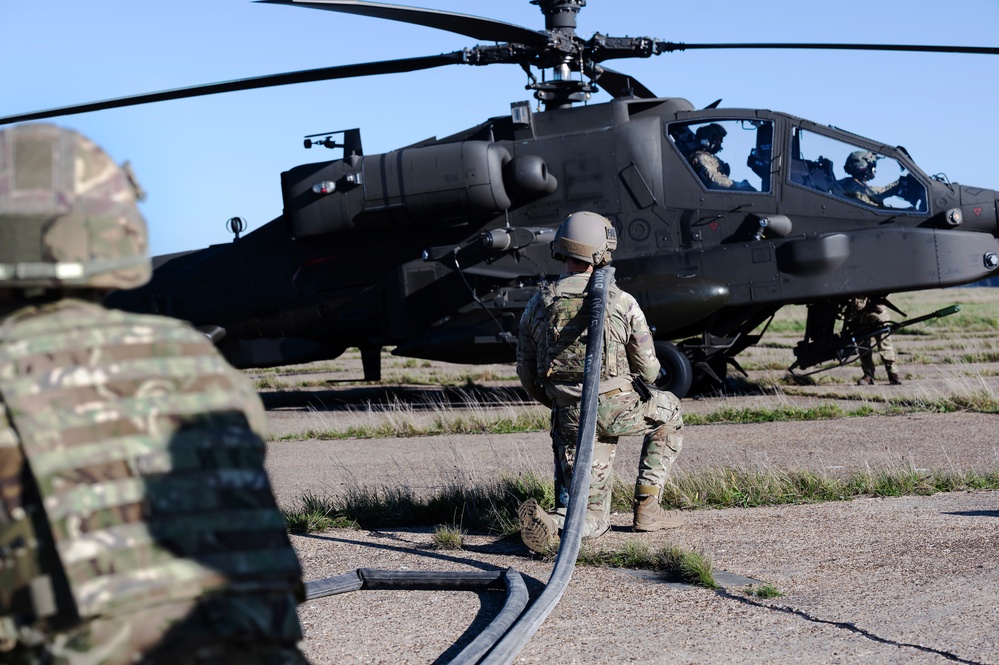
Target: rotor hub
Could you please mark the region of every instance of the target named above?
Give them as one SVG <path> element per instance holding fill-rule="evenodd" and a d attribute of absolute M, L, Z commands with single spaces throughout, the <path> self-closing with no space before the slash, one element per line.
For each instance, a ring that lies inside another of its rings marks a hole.
<path fill-rule="evenodd" d="M 546 17 L 546 29 L 560 31 L 571 35 L 575 34 L 576 24 L 576 16 L 582 7 L 586 5 L 586 0 L 531 0 L 531 4 L 538 5 Z"/>

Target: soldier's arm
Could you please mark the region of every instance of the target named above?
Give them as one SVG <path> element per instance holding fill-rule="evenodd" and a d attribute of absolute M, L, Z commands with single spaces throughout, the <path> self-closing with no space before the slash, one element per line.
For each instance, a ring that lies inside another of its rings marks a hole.
<path fill-rule="evenodd" d="M 695 155 L 691 161 L 695 171 L 710 187 L 715 188 L 730 189 L 735 186 L 735 182 L 726 175 L 721 172 L 717 162 L 712 164 L 710 159 L 703 155 Z"/>
<path fill-rule="evenodd" d="M 870 188 L 873 194 L 872 196 L 876 201 L 879 206 L 884 207 L 884 201 L 889 198 L 898 195 L 903 188 L 902 181 L 899 179 L 885 186 L 873 186 Z"/>
<path fill-rule="evenodd" d="M 539 326 L 538 313 L 539 307 L 537 298 L 530 301 L 521 319 L 518 330 L 517 357 L 517 374 L 523 387 L 530 396 L 537 401 L 547 406 L 551 406 L 551 401 L 545 391 L 538 375 L 538 340 Z"/>
<path fill-rule="evenodd" d="M 647 383 L 653 383 L 658 377 L 660 370 L 660 364 L 655 353 L 653 336 L 645 316 L 638 304 L 632 296 L 626 296 L 621 304 L 626 307 L 626 320 L 629 324 L 630 330 L 626 347 L 629 364 L 632 372 Z"/>

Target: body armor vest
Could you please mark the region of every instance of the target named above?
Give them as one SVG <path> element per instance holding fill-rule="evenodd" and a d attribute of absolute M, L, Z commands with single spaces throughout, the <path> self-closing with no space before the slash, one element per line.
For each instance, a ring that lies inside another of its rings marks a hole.
<path fill-rule="evenodd" d="M 586 306 L 588 291 L 579 292 L 567 289 L 563 282 L 557 282 L 546 287 L 542 295 L 547 317 L 546 336 L 544 354 L 538 354 L 544 365 L 541 375 L 548 381 L 573 384 L 583 383 L 589 320 L 589 312 Z M 601 364 L 601 381 L 608 379 L 607 346 L 607 332 L 605 328 L 604 343 L 604 351 Z"/>
<path fill-rule="evenodd" d="M 207 593 L 300 593 L 302 575 L 263 467 L 264 444 L 258 433 L 263 414 L 248 382 L 226 363 L 204 336 L 172 319 L 112 312 L 94 304 L 71 300 L 17 312 L 0 325 L 0 398 L 5 405 L 8 425 L 0 434 L 0 460 L 22 460 L 20 471 L 0 462 L 0 488 L 16 472 L 24 493 L 0 495 L 11 521 L 0 525 L 0 620 L 26 626 L 107 615 L 169 601 L 189 600 Z"/>

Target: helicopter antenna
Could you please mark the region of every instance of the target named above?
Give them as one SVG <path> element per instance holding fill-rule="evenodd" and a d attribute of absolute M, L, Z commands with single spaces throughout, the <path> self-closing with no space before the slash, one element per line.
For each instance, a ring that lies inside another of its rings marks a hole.
<path fill-rule="evenodd" d="M 240 238 L 240 234 L 246 229 L 247 225 L 244 219 L 235 215 L 227 220 L 226 225 L 227 230 L 234 234 L 234 242 Z"/>

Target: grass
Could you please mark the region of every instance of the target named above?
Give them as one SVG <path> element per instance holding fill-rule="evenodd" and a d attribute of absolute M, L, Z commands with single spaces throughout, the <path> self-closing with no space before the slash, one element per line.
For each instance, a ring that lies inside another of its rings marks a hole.
<path fill-rule="evenodd" d="M 298 507 L 284 513 L 289 530 L 306 532 L 348 527 L 370 529 L 405 526 L 445 526 L 508 536 L 520 529 L 515 509 L 526 499 L 534 498 L 547 510 L 555 505 L 552 481 L 527 473 L 516 477 L 505 478 L 490 486 L 477 485 L 470 487 L 456 483 L 424 497 L 407 488 L 355 488 L 340 496 L 320 498 L 310 494 L 303 497 Z M 955 470 L 928 470 L 900 467 L 838 476 L 809 471 L 753 470 L 722 468 L 694 473 L 675 473 L 664 489 L 662 504 L 671 509 L 744 508 L 763 506 L 849 500 L 860 497 L 883 497 L 932 494 L 951 491 L 999 489 L 999 467 L 987 473 Z M 633 487 L 618 479 L 612 497 L 612 511 L 631 512 Z"/>
<path fill-rule="evenodd" d="M 353 373 L 358 374 L 357 379 L 336 379 L 338 385 L 365 384 L 426 386 L 447 386 L 452 387 L 470 384 L 482 385 L 491 382 L 511 382 L 519 380 L 512 367 L 502 372 L 487 367 L 470 371 L 466 366 L 459 366 L 458 370 L 435 367 L 428 361 L 420 361 L 413 359 L 406 359 L 402 361 L 394 360 L 385 362 L 381 380 L 376 382 L 365 381 L 360 375 L 360 370 Z M 283 380 L 275 374 L 276 368 L 252 370 L 254 386 L 257 390 L 278 391 L 328 387 L 331 383 L 330 378 Z M 332 373 L 343 374 L 351 371 L 345 368 L 324 364 L 310 367 L 300 373 L 305 375 L 312 374 Z M 286 367 L 279 370 L 289 375 L 296 375 Z"/>
<path fill-rule="evenodd" d="M 460 406 L 395 404 L 382 410 L 347 411 L 343 414 L 326 415 L 324 426 L 308 428 L 272 439 L 277 441 L 310 439 L 325 440 L 361 439 L 476 434 L 510 434 L 546 431 L 550 425 L 550 412 L 538 404 L 512 404 L 494 405 L 470 402 Z M 855 391 L 848 388 L 834 393 L 826 392 L 813 395 L 830 401 L 806 407 L 780 403 L 765 407 L 720 407 L 707 413 L 684 413 L 684 421 L 686 425 L 743 424 L 793 421 L 817 421 L 848 417 L 864 417 L 874 415 L 900 415 L 921 412 L 944 413 L 964 412 L 999 413 L 999 396 L 981 380 L 968 385 L 955 386 L 950 392 L 904 397 L 881 393 Z M 809 396 L 811 390 L 806 386 L 796 386 L 788 393 L 798 396 Z M 864 402 L 855 408 L 846 408 L 831 400 Z"/>
<path fill-rule="evenodd" d="M 651 570 L 663 573 L 668 578 L 690 584 L 712 589 L 719 587 L 713 576 L 713 566 L 709 557 L 699 551 L 687 550 L 674 546 L 667 546 L 654 550 L 642 541 L 629 540 L 616 549 L 594 549 L 592 545 L 584 542 L 577 560 L 577 565 Z"/>
<path fill-rule="evenodd" d="M 743 589 L 743 593 L 748 596 L 763 599 L 768 599 L 772 598 L 783 597 L 785 594 L 772 584 L 768 583 L 764 583 L 757 585 L 749 585 Z"/>
<path fill-rule="evenodd" d="M 436 550 L 442 551 L 451 550 L 462 550 L 464 545 L 464 540 L 467 534 L 463 529 L 449 525 L 439 525 L 435 528 L 431 538 L 431 547 Z"/>
<path fill-rule="evenodd" d="M 782 404 L 767 408 L 742 408 L 722 407 L 707 414 L 684 414 L 684 423 L 688 425 L 697 425 L 727 423 L 737 423 L 741 424 L 783 421 L 794 421 L 821 420 L 842 417 L 855 414 L 846 411 L 834 403 L 830 403 L 806 408 Z M 862 407 L 857 410 L 857 415 L 870 415 L 870 411 Z"/>
<path fill-rule="evenodd" d="M 902 467 L 837 476 L 801 470 L 789 471 L 778 470 L 758 471 L 720 469 L 688 474 L 676 473 L 664 489 L 663 504 L 672 508 L 743 508 L 787 504 L 796 504 L 846 500 L 868 496 L 930 495 L 939 492 L 979 489 L 999 489 L 999 467 L 987 473 L 953 470 L 928 471 Z"/>
<path fill-rule="evenodd" d="M 300 499 L 300 508 L 290 512 L 283 511 L 288 530 L 294 532 L 317 532 L 337 528 L 358 528 L 357 523 L 336 511 L 335 507 L 326 500 L 318 497 L 311 493 L 307 493 Z"/>
<path fill-rule="evenodd" d="M 493 391 L 489 400 L 480 400 L 475 394 L 458 390 L 455 404 L 443 398 L 412 403 L 397 400 L 386 405 L 368 404 L 361 408 L 342 411 L 313 411 L 308 416 L 309 428 L 285 435 L 274 440 L 297 440 L 308 439 L 329 440 L 410 437 L 438 435 L 509 434 L 547 430 L 550 422 L 550 410 L 535 402 L 522 402 L 515 392 L 507 390 Z"/>
<path fill-rule="evenodd" d="M 683 416 L 685 424 L 707 424 L 724 422 L 741 423 L 766 422 L 781 420 L 817 420 L 842 417 L 860 417 L 872 415 L 901 415 L 915 413 L 947 413 L 970 412 L 992 414 L 999 413 L 999 396 L 982 382 L 983 375 L 977 375 L 970 386 L 957 386 L 947 393 L 929 393 L 910 396 L 895 396 L 888 394 L 850 391 L 821 393 L 821 397 L 842 401 L 864 401 L 863 405 L 855 409 L 847 409 L 832 403 L 806 409 L 781 405 L 767 409 L 731 409 L 723 408 L 703 416 L 692 414 Z M 794 390 L 796 396 L 820 395 L 805 387 Z"/>
<path fill-rule="evenodd" d="M 301 532 L 316 531 L 342 524 L 367 529 L 407 526 L 438 525 L 504 535 L 516 533 L 519 529 L 516 507 L 529 498 L 535 498 L 544 507 L 551 508 L 554 504 L 554 489 L 551 481 L 543 481 L 531 473 L 515 477 L 505 478 L 491 486 L 466 486 L 456 483 L 442 488 L 428 496 L 421 496 L 409 488 L 352 488 L 342 496 L 319 498 L 307 494 L 294 509 L 283 511 L 289 530 Z M 322 521 L 314 519 L 317 514 L 335 521 L 325 528 Z"/>
<path fill-rule="evenodd" d="M 548 429 L 550 421 L 549 411 L 538 406 L 529 406 L 520 410 L 511 409 L 495 410 L 485 408 L 469 412 L 441 408 L 427 422 L 415 409 L 407 419 L 403 412 L 396 412 L 394 416 L 370 422 L 362 422 L 344 426 L 319 429 L 312 428 L 281 437 L 275 440 L 296 440 L 307 439 L 330 440 L 426 436 L 438 435 L 491 434 L 508 434 L 541 431 Z"/>

